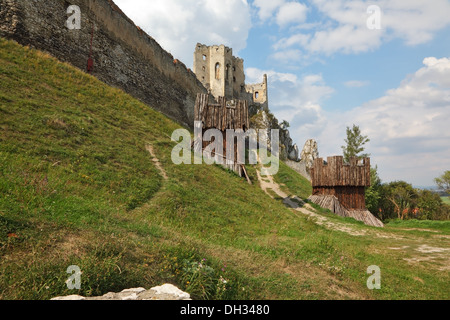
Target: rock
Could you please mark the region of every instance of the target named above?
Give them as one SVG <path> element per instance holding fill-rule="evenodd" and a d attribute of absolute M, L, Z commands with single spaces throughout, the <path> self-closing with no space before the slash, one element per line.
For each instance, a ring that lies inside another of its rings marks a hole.
<path fill-rule="evenodd" d="M 306 164 L 305 165 L 308 171 L 309 172 L 313 165 L 315 159 L 319 158 L 318 146 L 316 141 L 312 139 L 310 139 L 306 141 L 306 142 L 301 153 L 301 161 Z"/>
<path fill-rule="evenodd" d="M 147 289 L 143 288 L 134 288 L 132 289 L 126 289 L 121 292 L 122 293 L 133 293 L 137 294 L 141 293 Z"/>
<path fill-rule="evenodd" d="M 251 118 L 250 127 L 256 131 L 248 137 L 258 142 L 258 146 L 261 148 L 265 148 L 270 150 L 271 146 L 271 139 L 270 141 L 271 135 L 270 136 L 271 128 L 271 119 L 269 119 L 268 113 L 263 110 L 258 110 L 257 114 Z"/>
<path fill-rule="evenodd" d="M 288 160 L 299 161 L 300 152 L 298 146 L 294 144 L 289 132 L 288 127 L 285 122 L 278 124 L 278 120 L 271 113 L 264 110 L 258 110 L 255 116 L 251 117 L 251 127 L 261 133 L 264 141 L 259 141 L 260 145 L 264 147 L 265 145 L 269 151 L 272 147 L 271 136 L 271 130 L 275 129 L 279 129 L 279 155 L 281 160 Z"/>
<path fill-rule="evenodd" d="M 64 297 L 59 297 L 53 298 L 50 300 L 60 301 L 64 301 L 62 300 L 69 301 L 73 301 L 86 300 L 86 298 L 78 295 L 71 295 Z"/>
<path fill-rule="evenodd" d="M 72 295 L 64 297 L 57 297 L 50 299 L 55 301 L 72 300 L 120 300 L 124 301 L 131 300 L 191 300 L 190 294 L 184 292 L 175 286 L 171 284 L 164 284 L 164 285 L 152 288 L 149 291 L 144 288 L 136 288 L 126 289 L 118 293 L 110 292 L 102 296 L 98 297 L 90 297 L 88 298 L 77 295 Z"/>
<path fill-rule="evenodd" d="M 270 137 L 271 137 L 270 132 L 271 128 L 269 119 L 267 114 L 266 111 L 262 110 L 261 112 L 260 110 L 261 118 L 258 129 L 258 131 L 262 133 L 262 135 L 263 141 L 258 141 L 264 145 L 266 145 L 269 150 L 271 146 L 271 142 Z"/>
<path fill-rule="evenodd" d="M 164 284 L 164 285 L 157 287 L 152 288 L 151 290 L 155 291 L 156 296 L 157 295 L 164 296 L 166 295 L 176 297 L 176 300 L 186 300 L 190 299 L 190 295 L 189 294 L 182 291 L 176 287 L 170 284 Z"/>
<path fill-rule="evenodd" d="M 297 145 L 295 144 L 291 147 L 290 151 L 288 155 L 288 159 L 294 161 L 298 161 L 299 157 L 299 150 Z"/>
<path fill-rule="evenodd" d="M 279 136 L 280 142 L 280 157 L 283 161 L 289 158 L 289 154 L 291 150 L 292 146 L 292 139 L 291 139 L 289 131 L 286 129 L 284 125 L 280 126 Z"/>

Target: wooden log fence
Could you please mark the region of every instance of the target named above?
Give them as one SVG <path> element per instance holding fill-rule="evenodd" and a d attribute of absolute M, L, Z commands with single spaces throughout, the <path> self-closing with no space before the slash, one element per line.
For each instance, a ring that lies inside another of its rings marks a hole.
<path fill-rule="evenodd" d="M 235 129 L 233 130 L 241 129 L 245 131 L 249 130 L 249 118 L 248 101 L 244 100 L 236 100 L 226 101 L 225 97 L 219 97 L 217 103 L 208 103 L 208 94 L 197 94 L 197 97 L 194 109 L 194 113 L 195 121 L 201 121 L 203 130 L 215 128 L 221 131 L 225 131 L 228 129 Z"/>
<path fill-rule="evenodd" d="M 358 163 L 358 158 L 354 157 L 350 159 L 350 163 L 345 164 L 342 156 L 327 157 L 327 164 L 324 164 L 323 158 L 315 159 L 311 173 L 312 182 L 314 187 L 318 186 L 323 187 L 349 186 L 358 187 L 366 187 L 370 186 L 370 158 L 363 158 L 361 163 Z"/>
<path fill-rule="evenodd" d="M 238 156 L 237 143 L 234 147 L 234 163 L 227 163 L 226 159 L 227 149 L 226 130 L 231 129 L 236 130 L 240 129 L 246 132 L 249 128 L 249 117 L 248 102 L 245 100 L 233 100 L 227 101 L 224 96 L 217 99 L 217 103 L 210 103 L 208 95 L 199 93 L 197 96 L 194 108 L 194 121 L 202 121 L 202 136 L 207 129 L 217 129 L 221 131 L 223 138 L 223 151 L 215 150 L 211 156 L 220 156 L 223 160 L 223 166 L 228 169 L 232 170 L 240 176 L 245 176 L 248 182 L 251 183 L 244 165 L 237 162 Z M 204 141 L 203 140 L 202 145 L 203 150 L 212 142 Z"/>
<path fill-rule="evenodd" d="M 350 158 L 349 163 L 344 163 L 343 156 L 327 157 L 327 163 L 325 164 L 322 158 L 316 159 L 311 170 L 311 174 L 313 194 L 310 198 L 311 201 L 343 217 L 351 217 L 370 225 L 379 227 L 383 227 L 383 223 L 374 216 L 366 209 L 365 198 L 365 188 L 371 186 L 370 177 L 370 158 L 364 158 L 360 160 L 355 157 Z"/>

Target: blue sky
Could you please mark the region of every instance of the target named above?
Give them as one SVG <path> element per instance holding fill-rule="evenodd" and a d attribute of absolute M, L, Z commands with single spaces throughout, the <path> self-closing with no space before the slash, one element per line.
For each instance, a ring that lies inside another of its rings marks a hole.
<path fill-rule="evenodd" d="M 247 83 L 261 82 L 264 72 L 269 75 L 269 107 L 279 120 L 286 120 L 291 123 L 290 134 L 301 150 L 306 140 L 312 138 L 318 141 L 320 157 L 342 154 L 346 127 L 356 123 L 372 141 L 366 147 L 383 181 L 405 180 L 417 186 L 432 186 L 434 179 L 450 167 L 450 0 L 380 0 L 376 1 L 318 0 L 303 1 L 283 0 L 115 0 L 124 12 L 168 51 L 191 67 L 196 42 L 209 45 L 224 44 L 233 48 L 233 54 L 244 59 Z M 368 18 L 371 23 L 379 23 L 379 29 L 369 29 L 367 25 Z M 379 11 L 367 10 L 372 5 L 376 5 Z"/>

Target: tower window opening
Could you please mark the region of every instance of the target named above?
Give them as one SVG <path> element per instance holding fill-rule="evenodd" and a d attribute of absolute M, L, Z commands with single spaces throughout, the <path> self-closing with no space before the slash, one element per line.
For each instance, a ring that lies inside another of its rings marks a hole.
<path fill-rule="evenodd" d="M 220 63 L 216 63 L 215 68 L 215 78 L 218 80 L 220 80 Z"/>
<path fill-rule="evenodd" d="M 255 99 L 258 99 L 259 97 L 259 92 L 257 92 L 259 91 L 255 92 Z"/>

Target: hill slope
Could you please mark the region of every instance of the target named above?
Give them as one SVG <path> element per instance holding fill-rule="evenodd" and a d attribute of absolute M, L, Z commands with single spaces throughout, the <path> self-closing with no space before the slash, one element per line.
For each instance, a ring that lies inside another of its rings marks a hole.
<path fill-rule="evenodd" d="M 421 298 L 449 299 L 449 224 L 405 225 L 398 223 L 381 231 L 351 220 L 339 218 L 322 210 L 305 214 L 285 207 L 282 201 L 268 197 L 255 180 L 253 185 L 218 166 L 196 165 L 174 165 L 171 160 L 172 143 L 170 137 L 177 124 L 126 94 L 44 54 L 0 38 L 0 299 L 45 299 L 66 294 L 98 295 L 131 287 L 152 287 L 169 281 L 199 299 L 390 299 Z M 311 188 L 305 180 L 282 163 L 281 171 L 275 178 L 286 191 L 306 198 Z M 382 289 L 371 291 L 366 288 L 366 268 L 376 264 L 382 269 Z M 68 290 L 65 283 L 68 277 L 66 269 L 77 264 L 83 271 L 80 291 Z M 149 144 L 167 175 L 166 180 L 147 150 Z M 255 168 L 249 168 L 250 175 L 255 178 Z"/>

